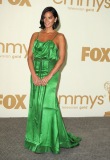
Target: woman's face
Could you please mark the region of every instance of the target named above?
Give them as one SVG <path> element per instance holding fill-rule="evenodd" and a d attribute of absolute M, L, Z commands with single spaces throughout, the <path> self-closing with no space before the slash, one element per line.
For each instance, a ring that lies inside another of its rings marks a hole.
<path fill-rule="evenodd" d="M 46 12 L 44 15 L 44 22 L 45 28 L 52 28 L 52 27 L 54 23 L 55 21 L 56 23 L 57 17 L 55 18 L 51 12 Z"/>

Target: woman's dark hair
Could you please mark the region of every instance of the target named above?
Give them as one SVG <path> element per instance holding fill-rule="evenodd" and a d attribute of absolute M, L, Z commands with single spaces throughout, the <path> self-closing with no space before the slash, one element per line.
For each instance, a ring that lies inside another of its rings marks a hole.
<path fill-rule="evenodd" d="M 45 28 L 44 21 L 44 16 L 46 12 L 51 12 L 56 19 L 57 16 L 57 19 L 55 23 L 53 25 L 53 29 L 56 29 L 58 27 L 59 23 L 59 19 L 57 11 L 52 7 L 46 7 L 43 11 L 41 15 L 40 24 L 41 26 L 38 28 L 44 29 Z"/>

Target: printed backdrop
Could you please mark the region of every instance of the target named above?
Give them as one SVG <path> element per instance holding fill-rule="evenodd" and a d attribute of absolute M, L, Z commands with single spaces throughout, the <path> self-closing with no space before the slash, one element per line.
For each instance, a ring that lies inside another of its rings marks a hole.
<path fill-rule="evenodd" d="M 40 31 L 39 26 L 39 22 L 42 11 L 45 7 L 49 6 L 53 6 L 58 12 L 60 19 L 61 24 L 58 31 L 64 34 L 66 38 L 67 42 L 67 54 L 65 63 L 61 70 L 61 77 L 58 90 L 58 97 L 61 110 L 63 117 L 97 117 L 110 116 L 110 75 L 109 71 L 110 53 L 110 0 L 41 0 L 0 0 L 0 69 L 0 117 L 27 117 L 28 113 L 29 96 L 30 86 L 30 74 L 27 63 L 27 53 L 29 42 L 33 32 Z"/>

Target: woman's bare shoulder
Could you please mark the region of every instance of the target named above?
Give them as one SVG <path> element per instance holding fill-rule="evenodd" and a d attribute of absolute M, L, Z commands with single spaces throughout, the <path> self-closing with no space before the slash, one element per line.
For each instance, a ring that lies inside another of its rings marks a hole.
<path fill-rule="evenodd" d="M 60 43 L 60 41 L 65 41 L 65 35 L 63 33 L 59 33 L 58 31 L 57 39 Z"/>
<path fill-rule="evenodd" d="M 38 35 L 39 32 L 34 32 L 31 37 L 32 39 L 36 39 Z"/>
<path fill-rule="evenodd" d="M 58 39 L 65 39 L 65 35 L 63 33 L 59 33 L 59 31 L 57 37 L 58 35 Z"/>

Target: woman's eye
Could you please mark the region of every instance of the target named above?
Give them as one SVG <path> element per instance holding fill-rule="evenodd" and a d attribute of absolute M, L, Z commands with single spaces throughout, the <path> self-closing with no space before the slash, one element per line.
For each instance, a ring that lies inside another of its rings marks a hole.
<path fill-rule="evenodd" d="M 52 17 L 48 17 L 51 19 L 52 19 Z"/>

